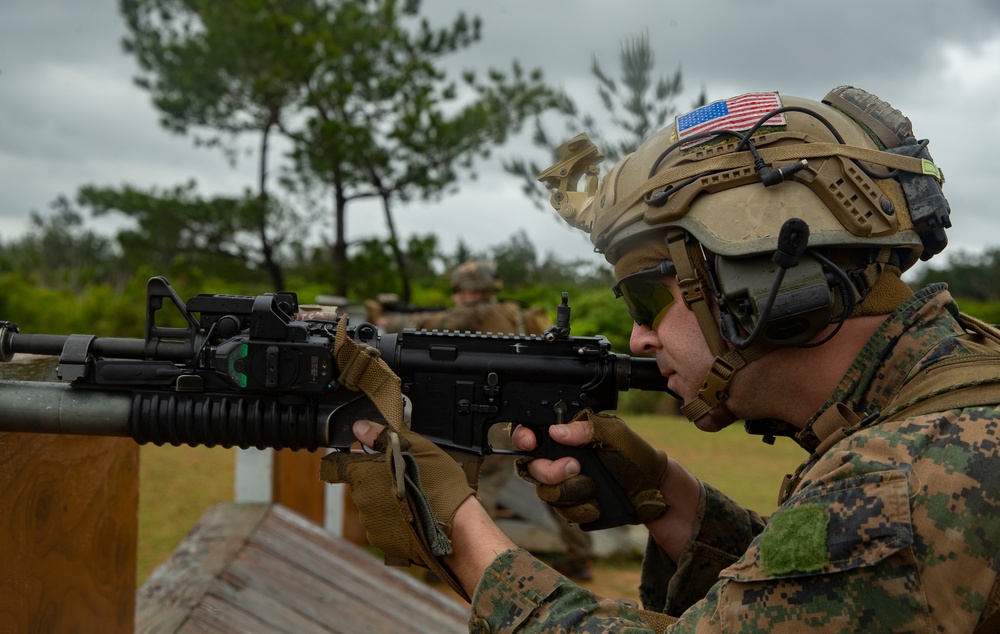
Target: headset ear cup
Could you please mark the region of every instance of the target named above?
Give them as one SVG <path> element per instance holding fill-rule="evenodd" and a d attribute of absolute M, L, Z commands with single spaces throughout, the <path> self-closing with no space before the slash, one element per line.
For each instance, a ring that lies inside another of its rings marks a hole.
<path fill-rule="evenodd" d="M 810 341 L 838 317 L 834 292 L 823 265 L 810 251 L 802 256 L 798 265 L 787 270 L 771 310 L 765 311 L 768 296 L 780 269 L 768 255 L 748 258 L 728 258 L 717 256 L 715 262 L 716 286 L 722 299 L 724 327 L 727 313 L 734 329 L 737 323 L 747 333 L 753 331 L 763 314 L 767 318 L 757 339 L 763 344 L 774 347 L 786 347 L 799 346 Z"/>

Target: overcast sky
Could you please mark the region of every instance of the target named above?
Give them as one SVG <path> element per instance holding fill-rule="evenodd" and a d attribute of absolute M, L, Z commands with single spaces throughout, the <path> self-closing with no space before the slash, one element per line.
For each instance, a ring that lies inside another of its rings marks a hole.
<path fill-rule="evenodd" d="M 945 193 L 953 208 L 949 250 L 978 251 L 1000 243 L 1000 215 L 996 211 L 997 140 L 1000 136 L 1000 6 L 999 0 L 884 0 L 698 1 L 494 0 L 487 2 L 424 0 L 424 15 L 441 27 L 463 9 L 483 18 L 483 40 L 446 64 L 449 70 L 507 68 L 515 57 L 526 67 L 542 67 L 547 78 L 599 113 L 589 66 L 594 53 L 607 73 L 617 77 L 621 41 L 647 32 L 662 72 L 682 69 L 686 91 L 678 103 L 689 105 L 703 87 L 711 100 L 763 89 L 820 100 L 833 87 L 850 83 L 879 95 L 912 119 L 917 138 L 929 138 L 931 154 L 946 176 Z M 9 240 L 23 232 L 31 211 L 49 214 L 49 203 L 61 194 L 72 196 L 81 184 L 169 187 L 195 178 L 204 193 L 237 194 L 254 183 L 251 161 L 231 167 L 216 150 L 201 148 L 160 128 L 147 94 L 131 83 L 137 67 L 120 49 L 124 28 L 114 0 L 0 0 L 0 239 Z M 449 250 L 461 239 L 470 247 L 486 250 L 523 228 L 542 253 L 553 252 L 563 258 L 592 257 L 590 243 L 547 208 L 541 212 L 521 194 L 520 184 L 494 161 L 478 164 L 479 179 L 463 181 L 459 193 L 436 203 L 413 203 L 397 211 L 401 234 L 436 232 Z M 349 238 L 386 233 L 378 211 L 355 206 L 348 216 Z M 496 149 L 495 157 L 544 157 L 522 137 Z"/>

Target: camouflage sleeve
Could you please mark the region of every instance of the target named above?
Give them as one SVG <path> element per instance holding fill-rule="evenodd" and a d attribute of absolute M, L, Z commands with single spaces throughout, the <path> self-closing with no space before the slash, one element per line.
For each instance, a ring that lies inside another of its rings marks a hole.
<path fill-rule="evenodd" d="M 491 304 L 480 302 L 457 306 L 447 310 L 410 313 L 387 313 L 386 318 L 382 326 L 385 332 L 399 332 L 406 328 L 433 330 L 447 330 L 455 332 L 483 330 L 484 319 L 491 314 Z M 494 328 L 498 333 L 502 330 Z M 510 329 L 504 327 L 503 332 Z"/>
<path fill-rule="evenodd" d="M 499 634 L 507 632 L 586 632 L 596 634 L 625 631 L 636 634 L 655 631 L 646 625 L 635 602 L 607 599 L 575 584 L 522 549 L 513 549 L 500 554 L 482 576 L 472 600 L 472 612 L 469 624 L 469 632 Z"/>
<path fill-rule="evenodd" d="M 745 509 L 713 487 L 702 482 L 702 493 L 692 539 L 688 543 L 678 563 L 673 562 L 650 537 L 643 562 L 639 593 L 644 608 L 677 616 L 706 595 L 708 591 L 718 580 L 719 572 L 736 562 L 746 550 L 756 535 L 764 529 L 765 521 L 755 512 Z"/>
<path fill-rule="evenodd" d="M 604 598 L 576 585 L 522 550 L 511 550 L 501 555 L 483 576 L 473 598 L 470 631 L 477 632 L 558 632 L 581 631 L 600 633 L 613 631 L 652 632 L 634 602 Z M 719 572 L 737 561 L 765 523 L 757 514 L 746 510 L 712 487 L 702 483 L 702 492 L 694 538 L 688 545 L 679 564 L 675 565 L 651 539 L 644 559 L 640 595 L 646 610 L 677 616 L 704 596 L 718 579 Z"/>

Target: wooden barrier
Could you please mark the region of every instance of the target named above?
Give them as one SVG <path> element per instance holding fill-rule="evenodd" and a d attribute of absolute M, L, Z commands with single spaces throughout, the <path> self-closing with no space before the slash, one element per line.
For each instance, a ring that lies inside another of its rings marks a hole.
<path fill-rule="evenodd" d="M 0 433 L 0 542 L 0 632 L 132 632 L 135 610 L 139 448 L 131 439 Z"/>
<path fill-rule="evenodd" d="M 323 634 L 370 634 L 414 632 L 457 633 L 468 631 L 468 606 L 432 588 L 402 570 L 385 566 L 381 559 L 344 540 L 337 539 L 284 506 L 273 504 L 254 505 L 227 503 L 208 509 L 166 563 L 157 569 L 138 592 L 136 631 L 169 634 L 176 632 L 289 632 Z"/>
<path fill-rule="evenodd" d="M 344 487 L 338 492 L 330 487 L 342 487 L 346 485 L 330 485 L 319 479 L 320 460 L 328 451 L 322 450 L 311 452 L 286 450 L 278 451 L 252 449 L 237 452 L 235 501 L 241 503 L 276 503 L 285 506 L 339 536 L 358 545 L 367 544 L 365 532 L 360 522 L 359 512 Z"/>
<path fill-rule="evenodd" d="M 319 477 L 320 461 L 326 451 L 316 451 L 312 452 L 283 450 L 274 452 L 273 456 L 272 487 L 272 500 L 296 512 L 318 525 L 323 526 L 325 517 L 324 490 L 325 484 Z"/>

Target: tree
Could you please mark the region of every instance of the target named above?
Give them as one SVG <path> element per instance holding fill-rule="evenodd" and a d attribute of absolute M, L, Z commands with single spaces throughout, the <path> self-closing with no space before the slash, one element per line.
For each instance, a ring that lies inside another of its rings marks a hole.
<path fill-rule="evenodd" d="M 950 291 L 956 298 L 985 302 L 1000 302 L 1000 247 L 990 247 L 978 254 L 960 250 L 950 254 L 943 268 L 926 266 L 913 285 L 921 287 L 932 282 L 947 282 Z"/>
<path fill-rule="evenodd" d="M 248 133 L 258 135 L 260 220 L 259 235 L 261 256 L 267 267 L 275 269 L 274 218 L 269 215 L 267 179 L 271 135 L 277 130 L 292 142 L 290 173 L 282 183 L 307 188 L 326 186 L 332 190 L 335 225 L 331 277 L 337 292 L 345 295 L 350 272 L 347 268 L 346 209 L 349 202 L 364 197 L 380 201 L 397 265 L 404 280 L 404 296 L 409 294 L 408 272 L 395 230 L 392 205 L 418 197 L 431 200 L 455 184 L 459 169 L 471 167 L 474 157 L 484 155 L 527 118 L 551 104 L 551 95 L 541 82 L 540 70 L 527 73 L 515 64 L 510 75 L 490 70 L 484 83 L 468 72 L 461 91 L 436 65 L 437 58 L 463 50 L 479 39 L 479 22 L 460 13 L 449 28 L 435 29 L 419 19 L 420 0 L 119 0 L 131 34 L 125 41 L 126 50 L 136 55 L 144 74 L 138 78 L 139 85 L 149 90 L 167 128 L 179 133 L 196 133 L 198 143 L 221 146 L 232 156 L 237 138 Z"/>
<path fill-rule="evenodd" d="M 523 229 L 516 233 L 506 242 L 493 247 L 492 251 L 498 277 L 508 286 L 516 286 L 534 283 L 538 267 L 538 259 L 535 246 L 530 240 L 526 232 Z"/>
<path fill-rule="evenodd" d="M 119 263 L 118 255 L 111 240 L 83 227 L 83 216 L 74 209 L 68 199 L 61 197 L 52 203 L 53 214 L 46 218 L 35 212 L 31 212 L 29 229 L 19 240 L 0 248 L 0 270 L 24 273 L 31 276 L 34 282 L 56 288 L 67 287 L 77 289 L 89 283 L 111 281 L 124 270 Z"/>
<path fill-rule="evenodd" d="M 140 190 L 129 186 L 120 189 L 85 186 L 78 192 L 77 203 L 90 209 L 95 217 L 118 211 L 135 221 L 135 226 L 117 233 L 125 265 L 132 267 L 146 265 L 163 272 L 179 265 L 197 267 L 207 272 L 222 274 L 231 279 L 246 279 L 259 270 L 271 272 L 274 289 L 283 289 L 284 281 L 280 270 L 272 267 L 277 261 L 273 251 L 264 256 L 257 248 L 263 216 L 268 216 L 274 224 L 284 226 L 289 231 L 296 224 L 277 221 L 286 219 L 285 210 L 278 207 L 273 199 L 264 201 L 249 192 L 242 197 L 218 197 L 203 198 L 195 192 L 195 182 L 167 189 Z M 270 239 L 272 246 L 282 244 L 287 237 L 283 231 Z"/>
<path fill-rule="evenodd" d="M 411 290 L 408 270 L 394 225 L 393 204 L 415 199 L 434 200 L 453 188 L 461 169 L 471 169 L 475 158 L 489 155 L 492 147 L 503 142 L 526 118 L 552 105 L 552 94 L 543 84 L 540 70 L 527 72 L 514 62 L 510 74 L 490 69 L 484 82 L 469 70 L 463 75 L 461 88 L 437 67 L 436 59 L 465 49 L 479 39 L 479 22 L 460 13 L 448 28 L 434 30 L 423 20 L 413 29 L 407 22 L 418 17 L 419 1 L 338 2 L 328 19 L 331 27 L 319 65 L 306 88 L 305 106 L 308 116 L 304 126 L 283 125 L 282 130 L 295 142 L 296 174 L 305 182 L 324 182 L 332 191 L 337 241 L 333 244 L 334 279 L 342 285 L 351 272 L 346 270 L 345 212 L 350 201 L 370 197 L 380 202 L 390 237 L 389 245 L 402 277 L 402 300 L 408 302 Z"/>
<path fill-rule="evenodd" d="M 281 218 L 272 213 L 282 206 L 272 203 L 268 183 L 271 142 L 281 116 L 299 108 L 303 86 L 316 64 L 316 30 L 323 7 L 311 0 L 118 0 L 129 33 L 122 42 L 125 51 L 135 56 L 142 72 L 136 79 L 137 85 L 149 91 L 165 128 L 179 134 L 193 134 L 197 144 L 221 148 L 234 161 L 242 138 L 248 134 L 257 136 L 257 161 L 256 206 L 253 212 L 233 222 L 255 221 L 254 231 L 261 263 L 271 276 L 275 291 L 284 289 L 284 276 L 276 254 L 278 226 L 290 212 L 286 207 Z M 244 212 L 251 206 L 245 202 L 239 206 L 218 205 L 215 212 Z"/>
<path fill-rule="evenodd" d="M 592 114 L 581 111 L 572 97 L 564 92 L 557 95 L 556 108 L 563 121 L 565 131 L 557 138 L 547 132 L 540 116 L 534 119 L 533 143 L 555 157 L 555 149 L 565 140 L 584 131 L 608 159 L 608 164 L 612 165 L 622 157 L 638 148 L 650 135 L 664 126 L 669 118 L 678 113 L 674 102 L 682 91 L 682 75 L 679 67 L 673 74 L 654 79 L 655 57 L 650 47 L 647 33 L 623 41 L 620 58 L 621 79 L 617 82 L 604 72 L 596 57 L 592 55 L 591 73 L 597 80 L 597 93 L 611 123 L 625 135 L 614 139 L 604 136 L 601 125 Z M 543 208 L 541 201 L 547 199 L 547 191 L 537 180 L 537 175 L 545 168 L 534 161 L 521 158 L 504 160 L 503 166 L 506 171 L 521 178 L 523 191 L 537 207 Z M 703 105 L 707 101 L 704 89 L 693 107 Z"/>

